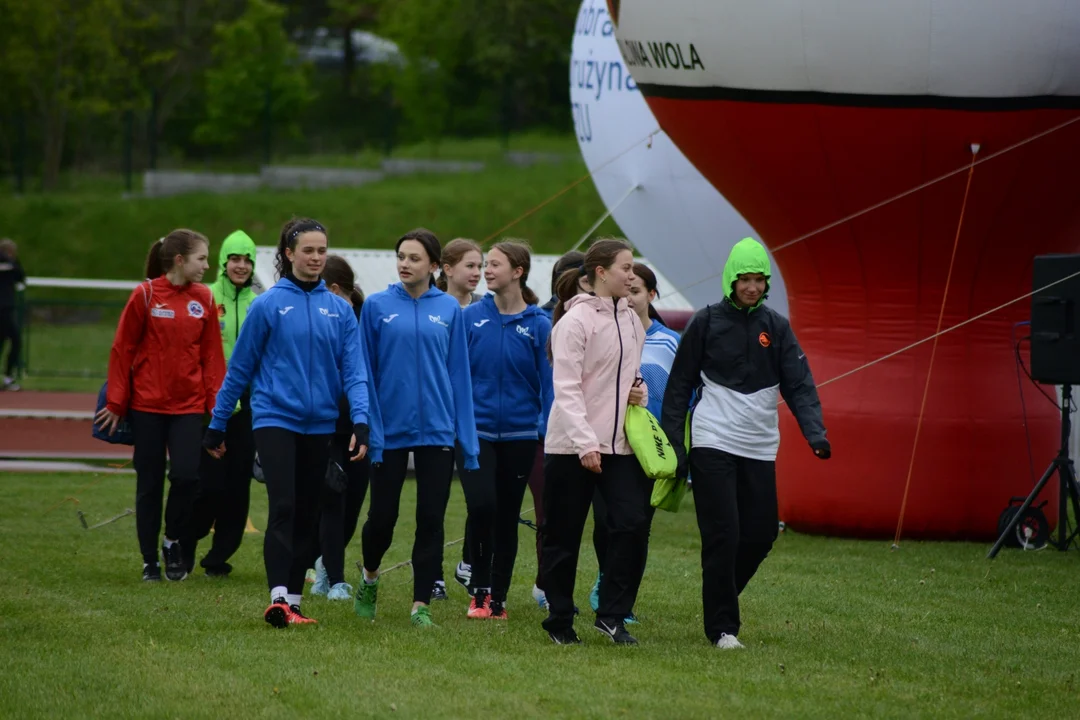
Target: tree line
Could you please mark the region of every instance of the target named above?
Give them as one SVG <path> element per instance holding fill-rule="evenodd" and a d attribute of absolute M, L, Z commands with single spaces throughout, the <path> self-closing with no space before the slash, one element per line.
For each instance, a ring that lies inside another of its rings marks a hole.
<path fill-rule="evenodd" d="M 5 23 L 0 59 L 0 172 L 39 175 L 42 189 L 52 189 L 65 169 L 117 169 L 124 163 L 153 168 L 162 162 L 268 158 L 270 153 L 340 153 L 375 147 L 388 152 L 395 144 L 457 136 L 488 136 L 535 128 L 569 130 L 567 66 L 577 3 L 570 0 L 35 0 L 0 0 L 0 15 Z"/>

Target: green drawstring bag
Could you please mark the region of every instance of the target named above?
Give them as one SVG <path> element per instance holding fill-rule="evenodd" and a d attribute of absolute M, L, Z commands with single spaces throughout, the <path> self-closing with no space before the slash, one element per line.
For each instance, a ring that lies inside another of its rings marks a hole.
<path fill-rule="evenodd" d="M 677 460 L 674 450 L 655 417 L 645 407 L 638 405 L 630 405 L 627 410 L 624 422 L 624 427 L 627 439 L 647 477 L 657 480 L 674 477 L 677 470 Z"/>
<path fill-rule="evenodd" d="M 676 478 L 673 473 L 670 478 L 657 479 L 654 485 L 650 500 L 651 507 L 674 513 L 678 512 L 688 489 L 688 484 L 686 478 Z M 684 447 L 689 449 L 690 443 L 690 414 L 688 414 L 684 439 Z"/>

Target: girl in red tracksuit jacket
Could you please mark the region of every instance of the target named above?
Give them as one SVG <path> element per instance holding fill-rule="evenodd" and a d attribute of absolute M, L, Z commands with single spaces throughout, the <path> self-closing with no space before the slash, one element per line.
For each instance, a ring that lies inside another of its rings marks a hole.
<path fill-rule="evenodd" d="M 208 267 L 209 242 L 202 234 L 179 228 L 153 245 L 147 258 L 146 280 L 134 290 L 123 310 L 110 355 L 106 406 L 95 418 L 96 424 L 112 433 L 123 416 L 129 416 L 134 432 L 134 463 L 137 475 L 136 508 L 137 533 L 143 560 L 143 581 L 161 581 L 157 542 L 161 527 L 166 455 L 168 449 L 170 490 L 165 515 L 165 534 L 162 549 L 168 580 L 184 580 L 193 565 L 193 553 L 183 553 L 183 542 L 193 546 L 189 534 L 199 473 L 203 414 L 212 411 L 225 371 L 220 330 L 210 289 L 199 283 Z"/>

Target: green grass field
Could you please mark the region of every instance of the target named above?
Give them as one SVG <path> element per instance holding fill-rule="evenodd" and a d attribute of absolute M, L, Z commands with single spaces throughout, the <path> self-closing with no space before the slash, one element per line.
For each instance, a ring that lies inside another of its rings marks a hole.
<path fill-rule="evenodd" d="M 538 625 L 543 616 L 528 597 L 535 568 L 532 530 L 521 528 L 522 550 L 505 624 L 466 620 L 466 593 L 451 581 L 451 600 L 433 608 L 438 630 L 422 634 L 408 625 L 412 575 L 407 568 L 387 574 L 381 587 L 379 618 L 374 625 L 359 622 L 349 604 L 306 599 L 305 609 L 320 625 L 275 632 L 260 620 L 267 598 L 261 559 L 261 535 L 248 535 L 228 580 L 211 580 L 199 574 L 180 584 L 143 585 L 132 517 L 93 531 L 81 529 L 73 503 L 54 504 L 73 496 L 91 525 L 133 506 L 133 477 L 7 475 L 1 479 L 0 544 L 0 715 L 7 717 L 387 717 L 613 717 L 1068 717 L 1073 717 L 1080 699 L 1080 615 L 1077 553 L 1003 551 L 996 561 L 985 561 L 986 545 L 907 542 L 896 552 L 885 542 L 858 542 L 785 533 L 743 597 L 745 651 L 720 652 L 707 645 L 701 630 L 699 545 L 692 511 L 656 514 L 648 570 L 636 609 L 643 622 L 633 628 L 642 645 L 618 649 L 590 628 L 587 594 L 596 570 L 590 543 L 583 547 L 576 602 L 586 611 L 577 624 L 584 646 L 553 647 Z M 409 482 L 388 566 L 410 556 L 413 486 Z M 455 485 L 447 522 L 447 540 L 461 537 L 463 498 Z M 265 526 L 266 495 L 256 483 L 251 514 L 257 527 Z M 347 550 L 348 580 L 358 580 L 359 536 Z M 461 546 L 447 549 L 445 567 L 450 571 Z"/>

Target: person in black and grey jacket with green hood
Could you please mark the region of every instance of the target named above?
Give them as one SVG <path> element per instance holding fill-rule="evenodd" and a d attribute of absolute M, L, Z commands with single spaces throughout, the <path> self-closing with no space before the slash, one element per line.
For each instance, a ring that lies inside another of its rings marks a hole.
<path fill-rule="evenodd" d="M 220 460 L 202 452 L 200 468 L 200 485 L 195 511 L 195 536 L 190 544 L 189 571 L 194 564 L 195 543 L 214 529 L 212 548 L 200 563 L 209 576 L 226 576 L 233 570 L 228 561 L 241 544 L 249 511 L 250 487 L 255 450 L 249 392 L 245 392 L 227 426 L 225 442 L 228 451 Z M 220 250 L 218 278 L 209 286 L 212 292 L 220 325 L 225 360 L 228 364 L 249 307 L 257 295 L 253 288 L 256 245 L 244 231 L 237 230 L 225 238 Z"/>
<path fill-rule="evenodd" d="M 690 449 L 672 442 L 679 460 L 679 477 L 692 477 L 697 518 L 702 540 L 704 630 L 711 643 L 722 649 L 743 648 L 737 637 L 740 628 L 739 595 L 770 551 L 779 527 L 775 467 L 779 445 L 778 396 L 783 396 L 816 457 L 827 460 L 831 454 L 817 391 L 808 363 L 786 318 L 764 305 L 772 272 L 767 252 L 759 242 L 747 237 L 733 247 L 723 273 L 724 300 L 696 312 L 687 326 L 673 362 L 663 402 L 662 428 L 671 440 L 684 439 L 687 408 L 695 391 L 699 399 L 691 414 Z"/>

